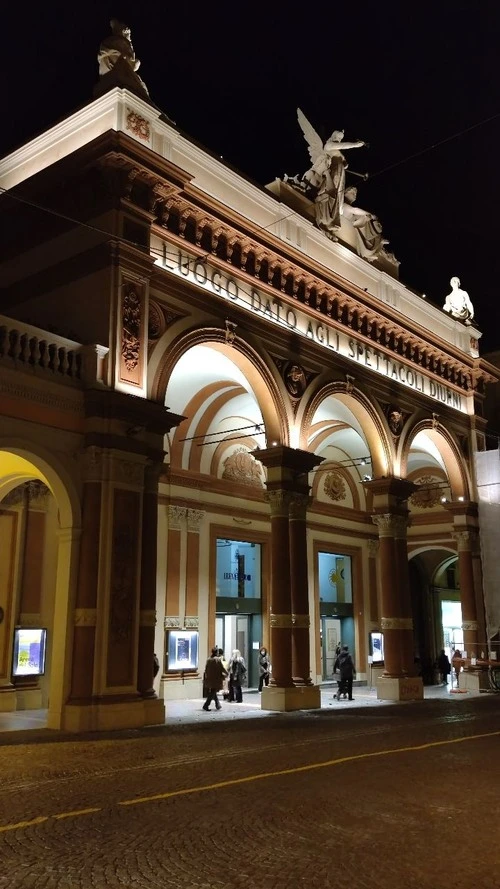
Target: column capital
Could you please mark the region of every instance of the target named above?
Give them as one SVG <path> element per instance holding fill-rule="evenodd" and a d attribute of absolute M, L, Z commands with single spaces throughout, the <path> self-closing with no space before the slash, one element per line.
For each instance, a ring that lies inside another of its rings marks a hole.
<path fill-rule="evenodd" d="M 367 546 L 368 554 L 370 558 L 375 558 L 379 550 L 379 540 L 377 539 L 369 538 L 367 541 Z"/>
<path fill-rule="evenodd" d="M 265 492 L 265 499 L 270 505 L 271 516 L 278 517 L 289 518 L 289 513 L 290 503 L 292 495 L 289 491 L 281 489 L 277 489 Z"/>
<path fill-rule="evenodd" d="M 399 514 L 389 513 L 379 513 L 372 516 L 372 520 L 378 528 L 379 534 L 379 538 L 392 537 L 396 539 L 406 539 L 408 525 L 409 523 L 408 516 Z"/>
<path fill-rule="evenodd" d="M 289 504 L 289 516 L 291 520 L 300 520 L 305 521 L 308 506 L 312 503 L 312 498 L 308 494 L 298 493 L 291 493 Z"/>
<path fill-rule="evenodd" d="M 168 507 L 168 528 L 172 530 L 181 530 L 186 517 L 186 508 L 175 505 L 170 504 Z"/>
<path fill-rule="evenodd" d="M 186 511 L 187 524 L 187 528 L 189 532 L 198 533 L 200 532 L 201 525 L 205 516 L 205 512 L 201 510 L 192 509 L 188 508 Z"/>
<path fill-rule="evenodd" d="M 474 528 L 469 528 L 461 530 L 453 530 L 451 534 L 452 538 L 457 542 L 457 546 L 458 552 L 474 552 L 477 548 L 479 540 L 478 530 Z"/>

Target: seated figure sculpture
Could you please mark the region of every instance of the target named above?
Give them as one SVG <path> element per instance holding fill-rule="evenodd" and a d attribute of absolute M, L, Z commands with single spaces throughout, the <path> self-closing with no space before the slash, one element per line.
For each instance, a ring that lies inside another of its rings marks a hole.
<path fill-rule="evenodd" d="M 101 79 L 108 78 L 114 74 L 118 85 L 122 85 L 133 90 L 143 97 L 149 98 L 149 93 L 145 84 L 137 73 L 140 66 L 140 60 L 136 58 L 133 46 L 131 42 L 131 32 L 129 27 L 116 19 L 112 19 L 110 23 L 112 34 L 101 43 L 98 54 L 99 72 Z"/>
<path fill-rule="evenodd" d="M 370 261 L 376 259 L 384 250 L 384 246 L 389 243 L 382 235 L 382 225 L 376 216 L 354 205 L 357 195 L 357 190 L 355 186 L 349 186 L 345 191 L 344 198 L 343 215 L 353 226 L 356 230 L 356 248 L 358 255 Z"/>
<path fill-rule="evenodd" d="M 447 312 L 454 318 L 463 322 L 469 326 L 474 316 L 474 309 L 470 299 L 468 293 L 460 288 L 460 279 L 456 276 L 451 278 L 450 283 L 452 289 L 451 293 L 447 295 L 443 308 Z"/>

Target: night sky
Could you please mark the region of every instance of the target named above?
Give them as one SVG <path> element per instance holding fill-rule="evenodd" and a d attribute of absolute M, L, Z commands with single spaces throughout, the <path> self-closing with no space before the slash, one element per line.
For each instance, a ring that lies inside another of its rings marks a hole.
<path fill-rule="evenodd" d="M 401 260 L 400 280 L 442 307 L 451 275 L 458 275 L 474 304 L 478 326 L 482 330 L 481 353 L 500 348 L 500 301 L 497 284 L 500 275 L 499 218 L 500 65 L 500 4 L 495 0 L 366 3 L 332 2 L 285 4 L 281 0 L 247 3 L 119 3 L 100 2 L 40 4 L 28 17 L 25 4 L 10 4 L 3 16 L 2 58 L 3 88 L 0 152 L 2 156 L 90 100 L 98 77 L 96 57 L 100 41 L 109 34 L 109 19 L 114 16 L 130 24 L 135 52 L 142 63 L 140 71 L 154 101 L 188 134 L 261 185 L 285 174 L 303 173 L 309 166 L 307 147 L 295 118 L 298 105 L 323 137 L 344 127 L 346 140 L 365 139 L 371 147 L 350 152 L 351 169 L 370 173 L 370 181 L 358 184 L 358 206 L 378 214 L 397 259 Z M 407 158 L 445 140 L 444 144 L 405 162 Z"/>

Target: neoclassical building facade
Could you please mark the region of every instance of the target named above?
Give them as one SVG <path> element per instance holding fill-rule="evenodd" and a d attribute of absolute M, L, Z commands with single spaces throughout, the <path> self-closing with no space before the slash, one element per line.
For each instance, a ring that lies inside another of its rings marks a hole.
<path fill-rule="evenodd" d="M 211 646 L 241 650 L 248 663 L 249 684 L 257 685 L 259 647 L 269 648 L 273 680 L 261 697 L 264 709 L 319 707 L 319 684 L 331 676 L 337 645 L 348 643 L 355 657 L 358 677 L 376 684 L 381 699 L 418 699 L 442 644 L 460 644 L 473 656 L 486 642 L 473 453 L 485 449 L 484 393 L 499 373 L 479 356 L 480 331 L 455 319 L 397 281 L 397 263 L 362 259 L 347 219 L 338 242 L 328 240 L 284 182 L 261 190 L 184 136 L 145 99 L 113 85 L 103 95 L 0 162 L 3 245 L 0 333 L 0 710 L 48 708 L 48 726 L 75 731 L 163 723 L 169 698 L 201 698 L 203 665 Z M 159 656 L 160 672 L 153 677 L 153 652 Z"/>

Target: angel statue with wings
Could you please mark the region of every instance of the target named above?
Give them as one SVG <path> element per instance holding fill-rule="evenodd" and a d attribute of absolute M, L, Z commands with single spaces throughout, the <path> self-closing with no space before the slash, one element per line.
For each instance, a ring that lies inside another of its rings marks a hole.
<path fill-rule="evenodd" d="M 346 160 L 342 152 L 344 150 L 363 147 L 366 143 L 362 141 L 350 142 L 343 142 L 344 131 L 334 131 L 325 144 L 300 109 L 297 110 L 298 121 L 308 145 L 312 166 L 302 177 L 308 187 L 315 191 L 316 221 L 318 227 L 326 233 L 332 240 L 336 240 L 336 232 L 340 226 L 344 200 Z"/>

